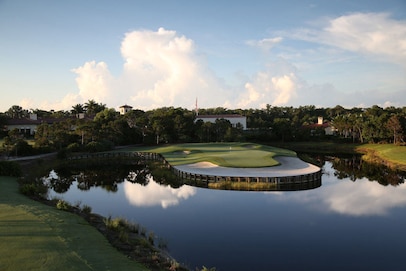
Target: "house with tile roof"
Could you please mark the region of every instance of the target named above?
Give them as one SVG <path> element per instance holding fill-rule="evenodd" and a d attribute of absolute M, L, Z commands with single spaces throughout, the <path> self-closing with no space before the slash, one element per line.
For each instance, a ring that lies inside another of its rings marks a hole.
<path fill-rule="evenodd" d="M 313 124 L 303 126 L 303 127 L 301 128 L 310 130 L 311 135 L 315 135 L 317 132 L 317 130 L 323 130 L 326 136 L 327 135 L 333 135 L 336 133 L 337 129 L 328 121 L 324 121 L 324 118 L 320 116 L 319 118 L 318 116 L 318 122 Z"/>

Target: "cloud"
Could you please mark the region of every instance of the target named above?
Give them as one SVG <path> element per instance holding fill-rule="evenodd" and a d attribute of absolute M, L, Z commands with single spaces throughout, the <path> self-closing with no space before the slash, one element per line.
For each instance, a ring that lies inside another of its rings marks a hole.
<path fill-rule="evenodd" d="M 164 186 L 157 183 L 151 178 L 146 186 L 142 186 L 141 184 L 126 182 L 124 184 L 124 192 L 127 199 L 132 205 L 139 206 L 160 206 L 165 209 L 169 207 L 178 205 L 181 200 L 185 200 L 192 196 L 196 194 L 196 188 L 189 186 L 184 185 L 179 188 L 175 189 L 169 186 Z"/>
<path fill-rule="evenodd" d="M 328 20 L 322 25 L 320 29 L 303 28 L 284 33 L 285 36 L 295 39 L 323 44 L 349 51 L 375 56 L 388 61 L 404 64 L 406 60 L 406 21 L 396 20 L 392 19 L 388 13 L 353 13 Z"/>
<path fill-rule="evenodd" d="M 296 96 L 296 76 L 292 73 L 285 75 L 279 76 L 275 76 L 272 72 L 268 71 L 269 72 L 259 72 L 251 82 L 247 82 L 245 85 L 246 92 L 242 93 L 238 102 L 237 101 L 237 106 L 243 108 L 253 107 L 254 108 L 259 105 L 264 109 L 267 103 L 276 106 L 286 105 L 292 98 Z"/>
<path fill-rule="evenodd" d="M 93 99 L 97 101 L 101 101 L 105 100 L 110 97 L 112 85 L 113 78 L 110 73 L 107 64 L 103 62 L 99 62 L 91 61 L 92 62 L 87 62 L 82 66 L 72 70 L 72 71 L 78 75 L 76 79 L 77 84 L 80 91 L 79 96 L 85 101 Z"/>
<path fill-rule="evenodd" d="M 111 75 L 106 63 L 90 61 L 72 71 L 78 75 L 76 81 L 80 91 L 79 95 L 83 100 L 94 99 L 118 106 L 122 103 L 130 103 L 135 107 L 142 109 L 149 109 L 166 106 L 179 106 L 188 108 L 193 107 L 195 99 L 199 96 L 199 103 L 208 105 L 212 97 L 217 97 L 220 105 L 226 101 L 225 91 L 216 77 L 210 71 L 196 52 L 194 42 L 184 36 L 180 36 L 176 31 L 167 30 L 161 27 L 157 31 L 145 30 L 134 31 L 126 33 L 121 45 L 121 54 L 124 60 L 122 75 L 115 77 Z"/>
<path fill-rule="evenodd" d="M 296 94 L 296 78 L 293 67 L 286 63 L 277 63 L 272 67 L 254 74 L 253 79 L 239 86 L 227 86 L 213 74 L 206 64 L 205 59 L 201 58 L 196 51 L 194 42 L 186 37 L 179 34 L 175 31 L 160 28 L 156 31 L 146 30 L 133 31 L 126 33 L 121 44 L 121 54 L 124 60 L 122 74 L 116 77 L 112 75 L 106 63 L 93 61 L 87 62 L 82 66 L 72 70 L 77 76 L 76 80 L 79 90 L 79 94 L 67 96 L 66 100 L 72 101 L 75 97 L 85 102 L 90 99 L 116 106 L 127 103 L 144 110 L 167 106 L 179 106 L 192 109 L 197 96 L 199 101 L 199 107 L 212 107 L 221 106 L 228 107 L 253 108 L 264 107 L 269 103 L 276 105 L 286 105 Z M 279 37 L 257 41 L 249 41 L 251 45 L 267 49 L 283 40 Z"/>
<path fill-rule="evenodd" d="M 250 40 L 246 42 L 248 45 L 260 48 L 261 49 L 264 51 L 268 51 L 272 48 L 277 44 L 281 42 L 282 42 L 283 38 L 281 37 L 276 37 L 274 38 L 266 38 L 258 41 L 254 40 Z"/>
<path fill-rule="evenodd" d="M 242 80 L 232 86 L 226 85 L 225 80 L 216 76 L 209 67 L 207 61 L 197 50 L 194 41 L 174 31 L 161 28 L 157 30 L 137 30 L 126 33 L 121 43 L 120 50 L 123 62 L 121 71 L 112 75 L 106 62 L 89 61 L 71 71 L 76 74 L 76 81 L 79 91 L 66 95 L 62 101 L 52 106 L 54 108 L 65 106 L 70 109 L 75 103 L 84 103 L 91 99 L 104 103 L 111 107 L 117 107 L 125 103 L 130 104 L 136 108 L 146 110 L 167 106 L 181 107 L 193 109 L 197 97 L 201 108 L 222 106 L 228 108 L 263 108 L 268 104 L 276 106 L 314 104 L 320 106 L 334 106 L 339 103 L 349 107 L 358 104 L 381 104 L 385 102 L 392 103 L 403 96 L 403 79 L 398 80 L 400 72 L 393 74 L 391 69 L 385 77 L 379 69 L 356 73 L 352 73 L 355 55 L 363 54 L 398 63 L 406 63 L 406 37 L 405 22 L 392 19 L 386 13 L 354 13 L 327 20 L 316 28 L 299 29 L 278 33 L 272 37 L 256 41 L 252 40 L 245 42 L 250 45 L 262 49 L 261 67 L 250 74 L 243 72 Z M 291 44 L 289 39 L 306 41 L 324 45 L 317 47 L 287 47 Z M 317 83 L 311 82 L 302 77 L 307 74 L 316 78 Z M 283 41 L 286 45 L 274 52 L 273 48 Z M 388 95 L 388 89 L 392 96 L 382 100 L 382 95 Z M 384 88 L 375 91 L 379 81 Z M 386 81 L 378 78 L 377 74 L 381 75 Z M 349 80 L 340 80 L 340 75 Z M 363 80 L 372 75 L 373 79 Z"/>

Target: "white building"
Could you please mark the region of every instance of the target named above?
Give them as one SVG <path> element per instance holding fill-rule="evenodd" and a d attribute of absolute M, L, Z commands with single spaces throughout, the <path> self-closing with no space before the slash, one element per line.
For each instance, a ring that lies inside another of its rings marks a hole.
<path fill-rule="evenodd" d="M 37 126 L 41 124 L 42 122 L 43 121 L 38 119 L 36 114 L 30 114 L 30 118 L 18 119 L 14 119 L 8 120 L 7 124 L 5 127 L 5 131 L 10 131 L 16 129 L 21 133 L 28 135 L 34 135 L 37 129 Z"/>
<path fill-rule="evenodd" d="M 122 105 L 124 106 L 120 106 L 119 109 L 120 114 L 123 115 L 132 110 L 133 107 L 128 105 Z"/>
<path fill-rule="evenodd" d="M 234 114 L 225 114 L 223 115 L 199 115 L 197 116 L 195 121 L 201 120 L 204 122 L 208 122 L 215 123 L 217 119 L 224 119 L 230 121 L 233 127 L 236 127 L 238 123 L 242 126 L 243 130 L 245 130 L 247 129 L 246 118 L 245 116 Z"/>

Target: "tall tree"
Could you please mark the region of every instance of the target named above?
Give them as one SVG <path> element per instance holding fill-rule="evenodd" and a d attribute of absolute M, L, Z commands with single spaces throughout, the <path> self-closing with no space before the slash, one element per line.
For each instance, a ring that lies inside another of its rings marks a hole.
<path fill-rule="evenodd" d="M 106 109 L 106 105 L 101 103 L 97 103 L 96 101 L 92 99 L 85 103 L 84 108 L 87 114 L 92 115 L 96 114 Z"/>
<path fill-rule="evenodd" d="M 77 104 L 73 106 L 72 107 L 71 113 L 76 115 L 82 113 L 84 113 L 84 109 L 85 110 L 83 105 L 81 104 Z"/>
<path fill-rule="evenodd" d="M 395 115 L 394 115 L 390 117 L 386 125 L 388 129 L 389 129 L 392 131 L 393 137 L 393 143 L 396 144 L 403 140 L 403 130 L 400 122 L 398 117 Z"/>
<path fill-rule="evenodd" d="M 23 109 L 22 107 L 17 105 L 13 105 L 11 108 L 10 107 L 6 113 L 6 115 L 10 117 L 10 118 L 17 119 L 28 117 L 29 115 L 28 111 Z"/>

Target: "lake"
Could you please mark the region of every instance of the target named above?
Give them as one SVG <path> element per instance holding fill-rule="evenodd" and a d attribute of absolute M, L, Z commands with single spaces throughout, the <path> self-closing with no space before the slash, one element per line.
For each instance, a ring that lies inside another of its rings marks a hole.
<path fill-rule="evenodd" d="M 234 270 L 372 270 L 405 270 L 404 258 L 406 251 L 406 196 L 405 173 L 396 173 L 361 162 L 356 158 L 342 159 L 330 157 L 323 165 L 322 185 L 315 189 L 296 191 L 237 191 L 215 190 L 185 185 L 172 186 L 156 182 L 153 177 L 147 174 L 141 183 L 135 182 L 137 175 L 141 175 L 142 170 L 134 171 L 129 170 L 123 175 L 110 177 L 99 174 L 84 172 L 77 173 L 69 178 L 62 178 L 57 171 L 50 172 L 56 192 L 50 189 L 49 198 L 62 198 L 73 204 L 81 203 L 92 207 L 92 212 L 105 216 L 122 217 L 143 226 L 167 243 L 169 253 L 179 262 L 194 270 L 203 266 L 215 267 L 217 271 Z M 96 182 L 83 182 L 91 174 Z M 58 186 L 54 183 L 64 184 Z"/>

